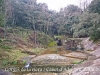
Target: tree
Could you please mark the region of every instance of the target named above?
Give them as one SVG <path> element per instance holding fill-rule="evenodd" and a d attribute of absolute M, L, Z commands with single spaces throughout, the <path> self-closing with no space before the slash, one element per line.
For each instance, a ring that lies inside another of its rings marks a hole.
<path fill-rule="evenodd" d="M 3 0 L 0 0 L 0 26 L 3 26 L 3 18 L 4 17 L 3 14 L 4 16 L 3 12 L 4 14 L 3 7 L 4 7 L 3 4 L 4 3 Z"/>
<path fill-rule="evenodd" d="M 85 37 L 90 36 L 93 32 L 93 31 L 99 27 L 100 27 L 99 25 L 100 21 L 100 15 L 96 13 L 91 13 L 91 14 L 86 12 L 82 14 L 79 18 L 79 23 L 77 25 L 73 25 L 72 30 L 73 28 L 74 32 L 73 36 L 76 37 Z"/>
<path fill-rule="evenodd" d="M 99 13 L 100 15 L 100 0 L 93 0 L 89 6 L 88 8 L 90 13 Z"/>
<path fill-rule="evenodd" d="M 100 38 L 100 28 L 96 30 L 93 30 L 95 31 L 91 34 L 91 38 L 89 38 L 95 42 L 99 40 Z"/>

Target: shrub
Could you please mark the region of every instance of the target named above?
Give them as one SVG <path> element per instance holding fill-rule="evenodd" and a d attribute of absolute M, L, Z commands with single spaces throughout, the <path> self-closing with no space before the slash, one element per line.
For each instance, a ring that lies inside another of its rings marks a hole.
<path fill-rule="evenodd" d="M 37 36 L 38 43 L 39 41 L 41 45 L 42 44 L 44 46 L 48 46 L 49 43 L 53 41 L 55 41 L 48 35 L 47 35 L 44 33 L 40 34 L 42 33 L 38 33 Z"/>
<path fill-rule="evenodd" d="M 47 45 L 50 47 L 56 46 L 57 45 L 55 41 L 51 42 Z"/>
<path fill-rule="evenodd" d="M 1 48 L 7 50 L 7 49 L 11 49 L 11 47 L 4 45 L 2 45 Z"/>
<path fill-rule="evenodd" d="M 94 30 L 94 31 L 91 35 L 90 39 L 94 41 L 95 42 L 99 40 L 100 38 L 100 30 Z"/>
<path fill-rule="evenodd" d="M 2 40 L 0 38 L 0 43 L 2 43 Z"/>
<path fill-rule="evenodd" d="M 2 65 L 4 66 L 8 64 L 8 60 L 2 60 Z"/>

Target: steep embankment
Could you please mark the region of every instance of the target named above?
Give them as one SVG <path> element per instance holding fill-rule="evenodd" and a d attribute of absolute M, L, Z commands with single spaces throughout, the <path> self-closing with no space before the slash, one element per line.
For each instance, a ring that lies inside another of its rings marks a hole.
<path fill-rule="evenodd" d="M 19 27 L 14 28 L 10 27 L 9 26 L 6 30 L 2 27 L 0 27 L 0 67 L 3 66 L 8 65 L 9 62 L 12 62 L 18 60 L 22 57 L 30 55 L 35 55 L 40 53 L 40 51 L 41 53 L 43 49 L 41 49 L 41 47 L 48 46 L 48 44 L 54 42 L 54 40 L 49 36 L 44 33 L 37 31 L 36 32 L 36 40 L 34 38 L 35 38 L 34 34 L 35 35 L 34 31 L 30 29 L 26 29 Z M 34 49 L 37 47 L 38 47 L 38 49 Z M 36 45 L 35 42 L 35 40 L 36 41 Z"/>
<path fill-rule="evenodd" d="M 100 75 L 100 66 L 99 68 L 100 64 L 100 42 L 96 43 L 93 43 L 93 42 L 88 39 L 90 38 L 85 38 L 82 42 L 83 46 L 84 44 L 85 51 L 91 54 L 92 55 L 88 57 L 88 60 L 80 65 L 76 66 L 71 73 L 71 75 Z"/>

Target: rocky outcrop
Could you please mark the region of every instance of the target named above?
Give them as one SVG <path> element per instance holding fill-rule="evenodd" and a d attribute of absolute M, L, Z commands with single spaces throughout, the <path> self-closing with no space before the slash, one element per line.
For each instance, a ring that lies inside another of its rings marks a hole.
<path fill-rule="evenodd" d="M 92 43 L 94 42 L 89 40 L 91 38 L 84 38 L 86 39 L 82 39 L 84 40 L 80 43 L 84 46 L 85 50 L 94 50 L 94 49 L 96 45 L 97 44 Z"/>
<path fill-rule="evenodd" d="M 93 41 L 90 41 L 90 38 L 85 38 L 81 43 L 84 47 L 86 51 L 88 50 L 92 51 L 91 54 L 97 57 L 100 57 L 100 43 L 93 43 Z"/>
<path fill-rule="evenodd" d="M 0 75 L 15 75 L 12 73 L 7 71 L 1 70 L 0 71 Z"/>
<path fill-rule="evenodd" d="M 99 46 L 91 53 L 97 57 L 100 57 L 100 46 Z"/>
<path fill-rule="evenodd" d="M 89 38 L 85 38 L 82 42 L 83 46 L 84 44 L 85 51 L 90 50 L 91 51 L 90 54 L 92 54 L 92 55 L 88 57 L 88 61 L 85 62 L 80 65 L 76 66 L 72 71 L 70 75 L 100 75 L 100 47 L 99 43 L 96 44 L 89 40 Z"/>
<path fill-rule="evenodd" d="M 46 65 L 51 64 L 55 65 L 59 64 L 60 65 L 64 65 L 65 63 L 65 65 L 73 63 L 77 61 L 78 62 L 79 62 L 83 59 L 76 58 L 68 57 L 64 55 L 54 54 L 46 54 L 44 55 L 38 56 L 31 60 L 31 62 L 41 64 L 48 64 Z M 72 56 L 74 57 L 73 54 Z M 67 55 L 67 54 L 66 53 L 66 55 Z"/>
<path fill-rule="evenodd" d="M 69 71 L 68 72 L 66 71 L 63 72 L 58 74 L 56 73 L 50 73 L 50 75 L 100 75 L 100 67 L 99 69 L 100 63 L 100 47 L 98 43 L 96 44 L 89 40 L 89 38 L 85 38 L 85 40 L 84 38 L 81 44 L 84 46 L 85 50 L 85 51 L 84 53 L 80 52 L 76 51 L 78 52 L 73 51 L 75 52 L 71 52 L 67 54 L 66 53 L 64 54 L 58 55 L 60 54 L 47 54 L 35 57 L 34 59 L 32 58 L 31 62 L 36 62 L 40 63 L 38 62 L 42 63 L 41 62 L 45 64 L 49 63 L 53 64 L 55 64 L 53 63 L 58 64 L 56 63 L 61 64 L 58 62 L 62 62 L 62 64 L 66 63 L 66 64 L 77 61 L 77 62 L 81 60 L 78 59 L 88 59 L 84 61 L 86 62 L 83 62 L 80 64 L 75 65 L 74 68 L 73 68 Z M 40 73 L 42 74 L 36 73 L 38 74 L 32 74 L 33 75 L 49 75 L 49 73 Z M 31 75 L 31 74 L 27 74 L 27 75 Z M 88 52 L 89 51 L 91 52 Z M 89 53 L 86 53 L 87 52 Z"/>
<path fill-rule="evenodd" d="M 72 52 L 68 54 L 62 54 L 62 56 L 66 56 L 67 57 L 80 59 L 85 60 L 88 58 L 87 54 L 79 52 Z"/>

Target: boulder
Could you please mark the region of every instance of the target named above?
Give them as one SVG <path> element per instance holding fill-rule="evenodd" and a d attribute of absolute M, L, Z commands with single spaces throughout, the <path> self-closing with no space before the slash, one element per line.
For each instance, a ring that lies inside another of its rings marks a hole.
<path fill-rule="evenodd" d="M 100 57 L 100 46 L 99 46 L 95 49 L 96 50 L 91 53 L 97 57 Z"/>
<path fill-rule="evenodd" d="M 71 63 L 76 61 L 79 62 L 81 61 L 81 59 L 73 58 L 64 56 L 57 54 L 47 54 L 39 56 L 38 56 L 32 59 L 33 64 L 34 63 L 43 64 L 60 64 L 58 65 L 62 64 L 65 65 L 63 64 L 68 65 L 66 64 L 71 64 Z"/>
<path fill-rule="evenodd" d="M 100 58 L 95 60 L 94 59 L 93 66 L 100 66 Z"/>
<path fill-rule="evenodd" d="M 100 71 L 99 67 L 95 66 L 88 66 L 90 67 L 86 67 L 74 68 L 71 74 L 72 75 L 100 75 L 100 73 L 99 69 Z"/>
<path fill-rule="evenodd" d="M 12 73 L 7 71 L 1 70 L 0 71 L 0 75 L 15 75 Z"/>
<path fill-rule="evenodd" d="M 84 46 L 85 50 L 94 50 L 94 49 L 96 45 L 97 44 L 92 43 L 94 42 L 89 40 L 91 38 L 86 38 L 80 43 Z"/>

